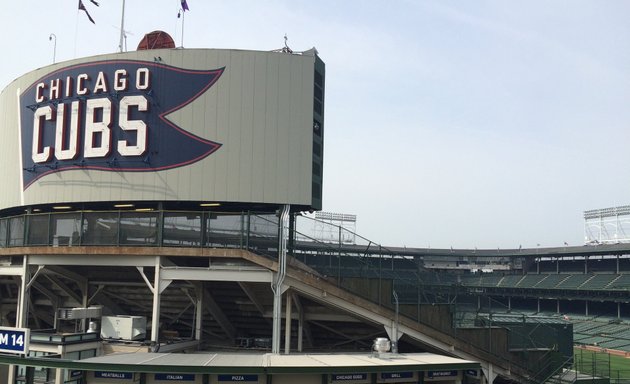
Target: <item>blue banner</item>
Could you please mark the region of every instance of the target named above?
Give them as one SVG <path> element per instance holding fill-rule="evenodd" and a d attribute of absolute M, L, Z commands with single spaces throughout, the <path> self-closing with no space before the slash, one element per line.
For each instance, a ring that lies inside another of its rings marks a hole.
<path fill-rule="evenodd" d="M 193 374 L 184 374 L 164 373 L 156 373 L 155 376 L 155 380 L 158 381 L 195 381 L 195 375 Z"/>
<path fill-rule="evenodd" d="M 95 371 L 95 378 L 106 378 L 111 379 L 128 380 L 133 379 L 133 373 L 127 372 L 115 372 L 99 371 Z"/>
<path fill-rule="evenodd" d="M 450 370 L 446 371 L 428 371 L 427 373 L 427 377 L 429 378 L 450 377 L 454 377 L 458 376 L 458 371 L 456 370 Z"/>
<path fill-rule="evenodd" d="M 360 381 L 367 380 L 368 377 L 367 373 L 353 373 L 351 374 L 335 374 L 331 375 L 332 380 L 335 381 Z"/>
<path fill-rule="evenodd" d="M 20 119 L 24 189 L 38 179 L 48 174 L 74 169 L 113 171 L 152 172 L 184 166 L 202 160 L 217 150 L 222 144 L 195 135 L 169 120 L 169 115 L 189 104 L 203 94 L 220 78 L 225 68 L 210 70 L 192 70 L 174 67 L 155 62 L 126 60 L 110 60 L 69 66 L 50 73 L 36 81 L 20 95 Z"/>
<path fill-rule="evenodd" d="M 258 375 L 218 375 L 218 381 L 221 382 L 258 382 Z"/>
<path fill-rule="evenodd" d="M 414 372 L 382 372 L 380 375 L 381 379 L 385 380 L 398 379 L 404 379 L 413 378 L 414 376 Z"/>

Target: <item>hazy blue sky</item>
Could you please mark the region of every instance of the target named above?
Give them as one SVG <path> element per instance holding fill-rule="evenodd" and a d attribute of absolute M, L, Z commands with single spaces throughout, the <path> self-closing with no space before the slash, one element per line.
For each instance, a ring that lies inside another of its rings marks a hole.
<path fill-rule="evenodd" d="M 630 204 L 630 1 L 548 1 L 425 1 L 233 0 L 227 1 L 187 0 L 191 10 L 185 16 L 184 46 L 190 48 L 228 48 L 270 50 L 283 47 L 286 32 L 289 46 L 297 52 L 315 46 L 327 65 L 324 211 L 358 214 L 357 232 L 375 241 L 388 245 L 445 247 L 499 247 L 575 245 L 583 243 L 583 210 Z M 0 68 L 0 89 L 25 72 L 52 63 L 53 49 L 50 32 L 57 36 L 56 61 L 117 51 L 122 0 L 100 0 L 100 8 L 83 0 L 97 24 L 93 26 L 77 8 L 78 0 L 46 1 L 25 0 L 5 6 L 0 16 L 0 30 L 5 40 Z M 177 18 L 179 0 L 127 0 L 126 22 L 128 50 L 134 50 L 144 33 L 159 29 L 169 32 L 180 45 L 182 20 Z"/>

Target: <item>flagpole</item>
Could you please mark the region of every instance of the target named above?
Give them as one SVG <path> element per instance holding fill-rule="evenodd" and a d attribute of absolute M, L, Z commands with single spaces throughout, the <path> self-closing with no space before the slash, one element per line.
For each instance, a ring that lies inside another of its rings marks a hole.
<path fill-rule="evenodd" d="M 120 34 L 119 49 L 121 53 L 123 52 L 123 48 L 124 30 L 125 7 L 125 0 L 123 0 L 122 3 L 122 12 L 121 21 Z"/>
<path fill-rule="evenodd" d="M 181 42 L 181 48 L 185 47 L 184 46 L 183 44 L 184 38 L 184 31 L 185 15 L 186 11 L 182 8 L 182 25 Z"/>

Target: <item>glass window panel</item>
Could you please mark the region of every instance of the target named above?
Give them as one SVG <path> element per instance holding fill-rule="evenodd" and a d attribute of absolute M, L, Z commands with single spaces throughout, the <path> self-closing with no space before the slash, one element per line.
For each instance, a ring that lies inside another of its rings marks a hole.
<path fill-rule="evenodd" d="M 192 212 L 191 213 L 177 212 L 165 212 L 164 215 L 163 238 L 163 245 L 184 246 L 201 246 L 201 214 Z"/>
<path fill-rule="evenodd" d="M 118 244 L 118 212 L 85 212 L 83 220 L 81 238 L 82 244 L 89 245 L 114 245 Z"/>
<path fill-rule="evenodd" d="M 49 237 L 49 214 L 43 214 L 39 215 L 28 216 L 29 223 L 28 236 L 28 245 L 48 245 Z"/>
<path fill-rule="evenodd" d="M 73 213 L 56 214 L 51 216 L 51 232 L 53 245 L 64 246 L 80 245 L 81 214 L 77 212 Z"/>
<path fill-rule="evenodd" d="M 254 250 L 259 253 L 268 254 L 276 254 L 278 245 L 278 229 L 279 218 L 274 214 L 261 215 L 251 215 L 249 225 L 248 248 Z"/>
<path fill-rule="evenodd" d="M 75 360 L 79 360 L 80 358 L 80 352 L 76 351 L 77 352 L 66 352 L 64 358 L 64 359 Z"/>
<path fill-rule="evenodd" d="M 93 357 L 97 356 L 96 355 L 96 349 L 89 349 L 91 350 L 87 350 L 81 351 L 81 354 L 80 359 L 85 359 Z"/>
<path fill-rule="evenodd" d="M 20 216 L 18 217 L 14 217 L 9 219 L 9 246 L 24 246 L 24 225 L 25 223 L 24 216 Z"/>
<path fill-rule="evenodd" d="M 243 218 L 241 214 L 225 213 L 209 213 L 206 217 L 206 232 L 205 245 L 211 247 L 221 247 L 240 248 L 242 243 L 242 233 L 241 229 L 243 225 Z"/>
<path fill-rule="evenodd" d="M 8 244 L 7 238 L 8 234 L 7 227 L 8 220 L 4 219 L 0 220 L 0 247 L 6 247 Z"/>
<path fill-rule="evenodd" d="M 131 245 L 157 245 L 158 213 L 154 212 L 121 212 L 120 227 L 120 244 Z"/>

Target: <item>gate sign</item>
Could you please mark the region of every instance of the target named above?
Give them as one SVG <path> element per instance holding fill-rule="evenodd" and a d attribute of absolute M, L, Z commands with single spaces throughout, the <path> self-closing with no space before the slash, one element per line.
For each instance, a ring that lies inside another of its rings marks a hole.
<path fill-rule="evenodd" d="M 30 333 L 30 329 L 24 328 L 0 327 L 0 352 L 14 353 L 19 354 L 27 354 L 29 350 Z"/>

